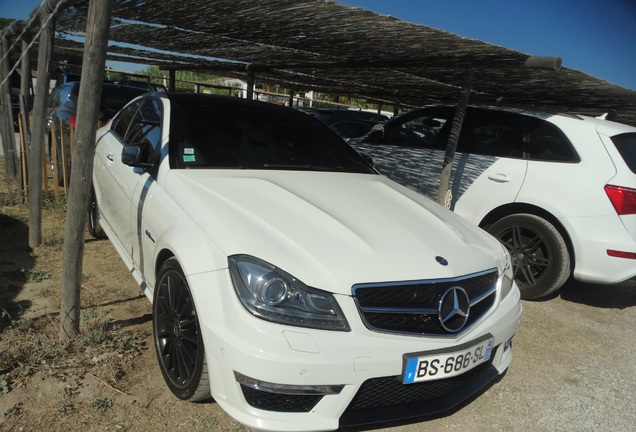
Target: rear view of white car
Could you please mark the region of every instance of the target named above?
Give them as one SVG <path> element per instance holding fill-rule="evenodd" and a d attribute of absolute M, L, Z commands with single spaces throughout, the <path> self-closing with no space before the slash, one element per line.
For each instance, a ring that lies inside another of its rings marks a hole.
<path fill-rule="evenodd" d="M 379 175 L 365 160 L 324 125 L 303 113 L 274 105 L 239 99 L 190 94 L 154 93 L 134 100 L 97 134 L 89 228 L 96 237 L 107 235 L 153 305 L 153 337 L 161 372 L 168 388 L 181 400 L 200 401 L 211 397 L 235 419 L 255 429 L 288 431 L 333 430 L 342 426 L 406 418 L 447 410 L 480 391 L 505 372 L 512 359 L 512 341 L 521 319 L 520 293 L 513 280 L 509 253 L 496 239 L 415 192 Z"/>
<path fill-rule="evenodd" d="M 607 120 L 502 107 L 470 106 L 467 111 L 455 156 L 451 182 L 450 209 L 494 235 L 507 247 L 512 257 L 515 277 L 524 299 L 544 298 L 559 289 L 571 276 L 580 281 L 607 284 L 619 283 L 636 277 L 636 128 Z M 359 152 L 372 158 L 376 169 L 398 182 L 432 198 L 436 198 L 443 159 L 455 110 L 453 106 L 436 105 L 422 108 L 393 119 L 353 145 Z"/>

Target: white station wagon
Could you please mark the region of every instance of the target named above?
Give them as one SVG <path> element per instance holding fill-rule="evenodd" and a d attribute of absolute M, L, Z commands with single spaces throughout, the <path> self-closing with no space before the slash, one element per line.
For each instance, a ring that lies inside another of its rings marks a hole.
<path fill-rule="evenodd" d="M 153 305 L 153 336 L 159 365 L 168 388 L 181 400 L 198 401 L 212 397 L 227 413 L 244 424 L 260 430 L 333 430 L 342 426 L 411 417 L 446 410 L 479 391 L 505 372 L 512 359 L 511 342 L 519 325 L 522 310 L 519 291 L 512 278 L 510 255 L 495 238 L 413 191 L 378 174 L 367 162 L 323 124 L 302 113 L 266 103 L 203 95 L 158 93 L 134 99 L 106 126 L 98 131 L 88 229 L 98 238 L 107 235 Z"/>
<path fill-rule="evenodd" d="M 608 284 L 619 283 L 636 277 L 636 128 L 608 120 L 511 108 L 487 106 L 468 106 L 455 155 L 451 178 L 449 207 L 470 222 L 483 228 L 499 239 L 508 249 L 512 257 L 515 278 L 524 299 L 535 299 L 547 296 L 559 289 L 570 277 L 584 282 Z M 352 145 L 361 153 L 371 157 L 377 170 L 398 182 L 436 200 L 446 147 L 455 111 L 455 106 L 435 105 L 421 108 L 392 119 Z"/>

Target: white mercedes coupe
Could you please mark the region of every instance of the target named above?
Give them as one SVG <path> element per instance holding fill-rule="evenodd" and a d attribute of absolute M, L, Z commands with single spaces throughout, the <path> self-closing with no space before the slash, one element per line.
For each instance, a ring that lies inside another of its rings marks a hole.
<path fill-rule="evenodd" d="M 479 393 L 504 373 L 512 360 L 511 345 L 521 317 L 520 293 L 513 280 L 510 255 L 495 238 L 419 194 L 378 174 L 369 163 L 324 125 L 306 114 L 276 105 L 235 98 L 194 94 L 150 93 L 133 100 L 98 132 L 89 211 L 89 231 L 96 237 L 108 237 L 150 301 L 153 309 L 153 337 L 160 368 L 167 386 L 181 400 L 198 401 L 213 398 L 230 416 L 254 429 L 285 431 L 333 430 L 343 426 L 408 418 L 444 411 Z"/>

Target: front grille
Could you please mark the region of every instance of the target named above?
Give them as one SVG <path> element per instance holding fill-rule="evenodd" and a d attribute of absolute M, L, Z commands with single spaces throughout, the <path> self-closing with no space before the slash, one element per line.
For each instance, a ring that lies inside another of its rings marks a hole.
<path fill-rule="evenodd" d="M 320 400 L 322 399 L 323 395 L 290 395 L 259 390 L 245 385 L 241 385 L 242 391 L 247 403 L 252 407 L 268 411 L 281 412 L 302 413 L 311 411 Z"/>
<path fill-rule="evenodd" d="M 444 335 L 450 333 L 442 327 L 438 315 L 438 307 L 439 299 L 446 290 L 455 286 L 459 286 L 465 290 L 469 298 L 470 306 L 469 318 L 462 330 L 466 330 L 476 323 L 494 304 L 496 296 L 497 272 L 493 270 L 458 278 L 440 280 L 364 285 L 356 285 L 353 289 L 353 295 L 364 323 L 371 330 L 383 332 L 425 335 Z"/>
<path fill-rule="evenodd" d="M 466 384 L 489 367 L 491 363 L 487 362 L 459 376 L 440 380 L 411 384 L 404 384 L 400 381 L 400 377 L 395 376 L 376 378 L 365 381 L 347 409 L 351 411 L 374 408 L 383 408 L 397 406 L 412 403 L 419 403 L 441 398 Z"/>

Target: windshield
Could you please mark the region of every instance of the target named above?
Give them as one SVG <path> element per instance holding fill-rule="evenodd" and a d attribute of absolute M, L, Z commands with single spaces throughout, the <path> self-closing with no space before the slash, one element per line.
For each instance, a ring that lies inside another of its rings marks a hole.
<path fill-rule="evenodd" d="M 171 108 L 170 151 L 174 168 L 280 169 L 287 170 L 309 170 L 366 173 L 376 173 L 368 162 L 325 126 L 304 113 L 265 105 L 260 106 L 253 105 L 185 104 L 173 102 Z"/>

